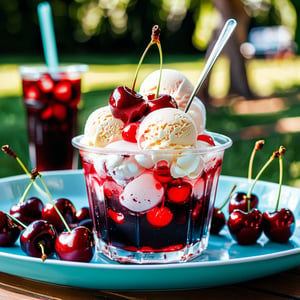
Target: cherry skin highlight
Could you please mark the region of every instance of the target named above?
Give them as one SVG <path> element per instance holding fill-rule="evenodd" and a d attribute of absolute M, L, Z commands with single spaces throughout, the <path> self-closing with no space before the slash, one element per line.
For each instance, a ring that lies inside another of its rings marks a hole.
<path fill-rule="evenodd" d="M 249 212 L 250 213 L 237 209 L 230 214 L 228 221 L 228 225 L 229 231 L 233 239 L 237 241 L 241 245 L 248 245 L 256 243 L 262 232 L 262 223 L 263 215 L 258 209 L 254 209 Z"/>
<path fill-rule="evenodd" d="M 171 95 L 165 94 L 160 94 L 156 99 L 154 94 L 150 96 L 148 96 L 147 107 L 148 105 L 147 114 L 156 110 L 163 108 L 171 107 L 172 108 L 178 108 L 178 106 L 176 101 Z"/>
<path fill-rule="evenodd" d="M 42 258 L 45 254 L 48 257 L 53 255 L 55 251 L 54 245 L 57 235 L 56 231 L 54 226 L 46 221 L 42 220 L 38 220 L 31 223 L 22 233 L 20 237 L 20 242 L 22 250 L 28 255 L 34 257 L 38 257 Z"/>
<path fill-rule="evenodd" d="M 22 203 L 19 203 L 14 205 L 10 208 L 10 212 L 9 214 L 15 218 L 21 221 L 23 224 L 28 225 L 32 222 L 36 220 L 41 219 L 43 206 L 44 206 L 43 202 L 38 198 L 36 197 L 32 197 L 27 199 Z"/>
<path fill-rule="evenodd" d="M 124 123 L 128 123 L 138 121 L 144 114 L 147 108 L 147 104 L 144 98 L 140 95 L 132 91 L 126 86 L 120 86 L 116 87 L 110 96 L 109 101 L 109 105 L 112 113 L 115 118 L 121 119 Z"/>
<path fill-rule="evenodd" d="M 73 261 L 80 262 L 90 262 L 93 256 L 94 250 L 93 251 L 94 242 L 93 235 L 91 231 L 87 228 L 83 226 L 74 228 L 71 232 L 62 232 L 57 238 L 55 244 L 55 250 L 57 257 L 61 260 Z"/>
<path fill-rule="evenodd" d="M 263 230 L 265 234 L 271 241 L 281 243 L 287 243 L 291 236 L 292 236 L 295 229 L 295 219 L 294 215 L 292 211 L 288 209 L 283 208 L 278 211 L 270 212 L 263 212 Z"/>

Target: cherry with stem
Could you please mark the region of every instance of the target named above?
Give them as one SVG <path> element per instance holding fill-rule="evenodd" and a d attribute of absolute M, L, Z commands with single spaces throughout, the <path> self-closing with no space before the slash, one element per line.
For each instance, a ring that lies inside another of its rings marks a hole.
<path fill-rule="evenodd" d="M 15 224 L 19 225 L 23 230 L 20 237 L 20 241 L 21 249 L 28 255 L 32 257 L 40 257 L 44 261 L 50 256 L 54 255 L 54 245 L 57 235 L 55 228 L 53 225 L 44 220 L 38 220 L 34 221 L 27 226 L 18 219 L 11 215 L 7 214 L 7 217 Z"/>
<path fill-rule="evenodd" d="M 243 211 L 239 209 L 235 209 L 230 213 L 228 221 L 228 228 L 232 238 L 242 245 L 247 245 L 256 243 L 256 242 L 261 235 L 263 228 L 263 214 L 256 208 L 251 208 L 250 201 L 253 189 L 254 189 L 255 185 L 263 173 L 272 162 L 278 156 L 277 152 L 273 152 L 272 156 L 268 160 L 264 165 L 252 183 L 247 194 L 247 211 Z"/>
<path fill-rule="evenodd" d="M 271 241 L 279 243 L 287 243 L 291 236 L 292 236 L 295 229 L 295 218 L 293 212 L 289 209 L 285 208 L 279 209 L 279 205 L 281 194 L 283 175 L 283 157 L 286 151 L 285 147 L 281 146 L 277 152 L 279 160 L 279 185 L 275 209 L 273 212 L 264 212 L 263 217 L 263 230 L 265 234 Z"/>
<path fill-rule="evenodd" d="M 252 194 L 248 197 L 247 193 L 243 192 L 237 192 L 232 195 L 232 196 L 230 200 L 229 207 L 229 213 L 230 213 L 235 209 L 240 209 L 244 211 L 249 211 L 249 210 L 248 206 L 250 202 L 250 208 L 257 208 L 258 206 L 258 198 L 256 195 Z M 251 182 L 252 178 L 252 176 L 253 164 L 256 153 L 263 148 L 264 144 L 264 140 L 260 140 L 256 142 L 251 154 L 249 161 L 248 174 L 248 179 L 249 183 Z"/>
<path fill-rule="evenodd" d="M 169 95 L 159 95 L 160 84 L 161 80 L 162 70 L 162 62 L 163 58 L 161 46 L 159 39 L 160 29 L 156 24 L 152 29 L 151 41 L 150 41 L 142 55 L 138 64 L 134 77 L 132 88 L 130 89 L 124 86 L 120 86 L 114 89 L 109 99 L 109 105 L 112 113 L 114 117 L 122 120 L 125 124 L 134 122 L 138 121 L 145 115 L 157 109 L 168 107 L 178 108 L 177 102 Z M 150 97 L 146 100 L 140 95 L 135 92 L 135 87 L 140 69 L 143 61 L 150 47 L 155 44 L 156 44 L 159 50 L 160 60 L 160 73 L 158 81 L 157 89 L 154 98 Z"/>

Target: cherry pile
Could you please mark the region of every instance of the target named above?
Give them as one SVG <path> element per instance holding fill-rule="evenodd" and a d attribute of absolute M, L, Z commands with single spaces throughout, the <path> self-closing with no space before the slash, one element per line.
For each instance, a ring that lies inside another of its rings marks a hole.
<path fill-rule="evenodd" d="M 229 232 L 234 240 L 241 245 L 248 245 L 256 243 L 263 232 L 271 242 L 286 243 L 290 239 L 294 232 L 295 228 L 295 218 L 293 212 L 289 209 L 285 208 L 279 209 L 279 203 L 282 183 L 283 171 L 283 157 L 286 151 L 284 147 L 280 146 L 279 150 L 275 151 L 256 177 L 247 193 L 243 192 L 239 192 L 233 193 L 234 188 L 228 198 L 229 204 L 229 216 L 227 221 L 224 214 L 221 210 L 224 206 L 221 209 L 215 208 L 213 215 L 211 229 L 211 234 L 218 234 L 224 227 L 227 224 Z M 262 213 L 258 208 L 259 199 L 256 195 L 252 193 L 254 186 L 264 171 L 275 158 L 278 158 L 280 171 L 278 192 L 275 210 L 271 212 L 267 211 Z M 249 175 L 251 180 L 253 158 L 256 151 L 262 149 L 263 141 L 258 141 L 255 146 L 251 156 L 249 167 Z"/>
<path fill-rule="evenodd" d="M 13 246 L 18 239 L 22 250 L 28 255 L 34 257 L 39 257 L 43 260 L 56 254 L 57 259 L 81 262 L 90 262 L 94 253 L 94 239 L 92 231 L 93 226 L 88 206 L 77 210 L 72 202 L 66 198 L 60 198 L 54 201 L 51 196 L 41 174 L 34 168 L 30 174 L 30 182 L 19 202 L 11 207 L 9 213 L 0 211 L 0 247 L 6 247 Z M 49 203 L 44 204 L 38 197 L 25 198 L 29 190 L 36 182 L 36 177 L 39 177 L 43 187 L 50 200 Z M 1 148 L 5 153 L 10 155 L 18 160 L 22 167 L 25 168 L 13 151 L 10 147 L 6 145 Z"/>

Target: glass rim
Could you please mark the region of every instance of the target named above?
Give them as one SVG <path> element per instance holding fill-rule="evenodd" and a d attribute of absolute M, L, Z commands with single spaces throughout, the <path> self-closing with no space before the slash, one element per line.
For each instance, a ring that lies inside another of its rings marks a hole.
<path fill-rule="evenodd" d="M 117 149 L 101 147 L 90 146 L 80 142 L 84 137 L 84 135 L 75 136 L 72 140 L 72 145 L 79 150 L 96 154 L 120 154 L 120 151 L 122 154 L 135 155 L 142 155 L 140 154 L 149 155 L 157 154 L 161 155 L 165 155 L 177 153 L 180 154 L 184 153 L 193 154 L 197 154 L 197 155 L 201 154 L 214 153 L 223 151 L 228 148 L 232 145 L 232 139 L 222 134 L 213 132 L 205 131 L 205 133 L 211 135 L 217 143 L 216 146 L 208 147 L 202 149 L 194 148 L 172 149 L 155 149 L 135 150 Z"/>
<path fill-rule="evenodd" d="M 46 65 L 24 65 L 19 67 L 19 71 L 21 75 L 34 75 L 38 73 L 42 74 L 45 73 L 71 73 L 76 72 L 78 73 L 87 72 L 89 68 L 87 64 L 75 64 L 63 65 L 63 64 L 53 69 L 48 68 Z"/>

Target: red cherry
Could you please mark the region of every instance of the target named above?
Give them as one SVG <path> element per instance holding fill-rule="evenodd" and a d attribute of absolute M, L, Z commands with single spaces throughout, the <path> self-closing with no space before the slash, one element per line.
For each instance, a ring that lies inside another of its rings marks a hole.
<path fill-rule="evenodd" d="M 10 209 L 10 215 L 19 220 L 24 224 L 27 225 L 36 220 L 40 219 L 42 215 L 42 210 L 44 205 L 40 199 L 36 197 L 33 197 L 26 199 L 23 203 L 19 204 L 20 203 L 13 205 Z"/>
<path fill-rule="evenodd" d="M 54 83 L 50 75 L 51 74 L 45 74 L 41 76 L 38 81 L 38 85 L 41 91 L 45 93 L 48 93 L 52 91 L 54 86 Z"/>
<path fill-rule="evenodd" d="M 215 143 L 212 137 L 208 135 L 204 134 L 201 134 L 197 136 L 197 140 L 199 141 L 203 141 L 207 143 L 212 146 L 215 146 Z"/>
<path fill-rule="evenodd" d="M 40 95 L 40 93 L 39 89 L 35 86 L 32 86 L 30 87 L 24 91 L 24 95 L 25 99 L 32 99 L 36 100 L 39 99 Z"/>
<path fill-rule="evenodd" d="M 51 118 L 53 114 L 53 110 L 52 106 L 48 106 L 42 111 L 41 115 L 41 119 L 43 120 L 47 120 Z"/>
<path fill-rule="evenodd" d="M 129 123 L 124 125 L 124 127 L 122 131 L 122 136 L 124 140 L 130 142 L 135 143 L 137 142 L 136 137 L 137 131 L 139 127 L 140 123 L 141 122 L 132 122 L 134 123 Z"/>
<path fill-rule="evenodd" d="M 166 226 L 172 221 L 173 215 L 169 208 L 164 206 L 165 207 L 155 207 L 147 213 L 147 219 L 149 223 L 153 226 L 157 228 L 161 228 Z"/>
<path fill-rule="evenodd" d="M 55 86 L 53 90 L 54 97 L 59 101 L 66 102 L 70 101 L 72 97 L 72 86 L 70 82 L 68 81 L 59 81 Z"/>
<path fill-rule="evenodd" d="M 263 230 L 266 235 L 271 241 L 280 243 L 284 243 L 288 241 L 293 234 L 295 227 L 295 219 L 294 215 L 291 210 L 282 208 L 281 210 L 272 212 L 263 212 Z"/>
<path fill-rule="evenodd" d="M 222 211 L 215 207 L 213 213 L 211 224 L 211 226 L 210 233 L 215 235 L 219 234 L 222 229 L 223 229 L 226 224 L 226 219 L 224 214 Z"/>
<path fill-rule="evenodd" d="M 191 185 L 187 182 L 180 181 L 178 182 L 176 181 L 168 185 L 167 190 L 167 196 L 169 201 L 175 203 L 181 204 L 185 203 L 189 200 L 191 195 L 192 189 Z"/>
<path fill-rule="evenodd" d="M 76 222 L 76 210 L 72 202 L 69 200 L 65 198 L 60 198 L 55 201 L 55 204 L 57 208 L 60 212 L 68 224 L 72 224 Z M 63 231 L 65 228 L 65 226 L 62 221 L 60 217 L 57 213 L 54 207 L 51 203 L 47 203 L 43 208 L 42 213 L 42 219 L 47 221 L 55 226 L 56 230 L 59 232 Z"/>
<path fill-rule="evenodd" d="M 239 244 L 244 245 L 254 244 L 260 236 L 262 232 L 262 223 L 263 215 L 258 209 L 254 209 L 249 212 L 250 213 L 237 209 L 230 214 L 228 221 L 228 225 L 229 231 L 233 239 L 237 241 Z"/>
<path fill-rule="evenodd" d="M 172 181 L 173 179 L 173 178 L 170 173 L 170 170 L 168 162 L 164 161 L 159 161 L 156 166 L 156 169 L 153 170 L 153 174 L 155 178 L 156 179 L 162 183 L 167 183 Z"/>
<path fill-rule="evenodd" d="M 93 251 L 94 241 L 92 232 L 87 228 L 83 226 L 75 228 L 69 232 L 62 232 L 57 238 L 55 242 L 55 250 L 57 257 L 61 260 L 73 261 L 80 262 L 90 262 L 93 256 Z"/>
<path fill-rule="evenodd" d="M 123 214 L 119 212 L 115 212 L 114 210 L 110 209 L 108 209 L 108 214 L 111 219 L 116 223 L 120 225 L 122 225 L 124 222 L 124 216 Z"/>
<path fill-rule="evenodd" d="M 61 104 L 55 104 L 53 107 L 53 116 L 57 119 L 61 121 L 65 120 L 67 116 L 67 111 L 65 106 Z"/>
<path fill-rule="evenodd" d="M 0 211 L 0 247 L 8 247 L 14 245 L 14 244 L 18 238 L 20 233 L 20 230 L 18 226 L 13 223 L 11 219 L 7 216 L 7 214 L 2 211 Z"/>
<path fill-rule="evenodd" d="M 128 87 L 124 86 L 120 86 L 115 88 L 111 95 L 110 94 L 109 103 L 113 117 L 121 119 L 124 123 L 128 123 L 138 121 L 143 115 L 146 110 L 147 106 L 145 99 L 141 96 L 131 91 Z"/>
<path fill-rule="evenodd" d="M 147 113 L 163 108 L 171 107 L 174 108 L 178 108 L 177 102 L 175 100 L 171 95 L 166 94 L 162 94 L 157 97 L 159 98 L 154 98 L 155 96 L 154 94 L 149 97 L 148 95 L 148 99 L 147 103 L 148 107 Z"/>
<path fill-rule="evenodd" d="M 235 209 L 239 209 L 246 212 L 248 211 L 248 201 L 247 194 L 242 192 L 236 192 L 238 193 L 234 193 L 230 198 L 229 207 L 229 213 L 233 212 Z M 252 193 L 250 200 L 250 210 L 258 207 L 258 203 L 259 201 L 257 196 L 253 194 Z"/>
<path fill-rule="evenodd" d="M 57 235 L 56 231 L 53 225 L 43 220 L 38 220 L 31 223 L 22 233 L 20 238 L 20 242 L 22 250 L 28 255 L 34 257 L 41 257 L 43 260 L 45 255 L 48 257 L 54 255 L 54 245 Z M 42 245 L 43 251 L 41 248 Z"/>
<path fill-rule="evenodd" d="M 76 211 L 76 216 L 75 214 L 76 220 L 77 223 L 82 221 L 86 219 L 90 219 L 90 211 L 89 207 L 84 207 L 80 208 L 80 209 Z"/>

